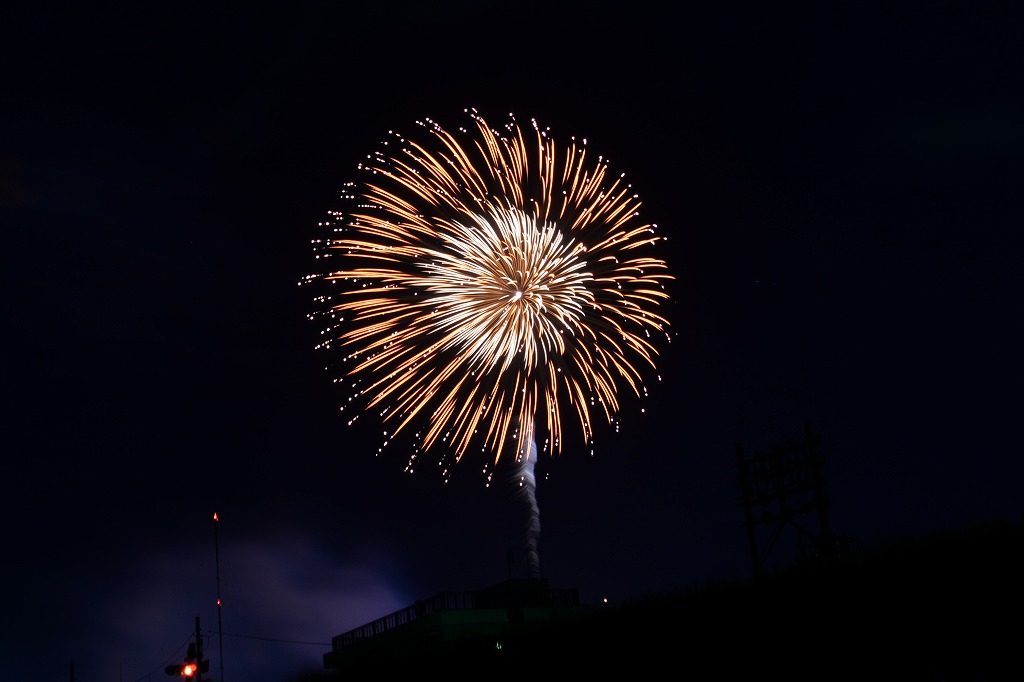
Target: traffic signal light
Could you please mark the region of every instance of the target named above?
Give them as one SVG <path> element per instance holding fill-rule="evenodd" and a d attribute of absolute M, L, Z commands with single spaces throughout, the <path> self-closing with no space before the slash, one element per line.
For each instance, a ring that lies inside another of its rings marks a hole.
<path fill-rule="evenodd" d="M 196 643 L 190 643 L 184 663 L 180 664 L 170 665 L 165 668 L 165 672 L 167 675 L 184 677 L 187 680 L 194 680 L 199 672 L 205 673 L 209 671 L 209 659 L 197 660 Z"/>
<path fill-rule="evenodd" d="M 209 671 L 209 660 L 205 659 L 201 661 L 187 661 L 181 664 L 170 665 L 165 668 L 165 672 L 167 675 L 184 677 L 187 680 L 193 680 L 200 671 L 204 673 Z"/>

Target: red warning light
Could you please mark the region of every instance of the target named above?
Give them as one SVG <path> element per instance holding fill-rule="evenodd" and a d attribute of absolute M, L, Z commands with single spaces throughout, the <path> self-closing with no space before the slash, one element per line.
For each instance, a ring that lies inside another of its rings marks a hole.
<path fill-rule="evenodd" d="M 219 517 L 217 512 L 214 512 L 213 515 L 213 520 L 214 522 L 218 522 L 219 521 Z"/>
<path fill-rule="evenodd" d="M 197 664 L 189 662 L 184 665 L 181 670 L 181 675 L 185 677 L 192 677 L 196 674 L 197 670 Z"/>

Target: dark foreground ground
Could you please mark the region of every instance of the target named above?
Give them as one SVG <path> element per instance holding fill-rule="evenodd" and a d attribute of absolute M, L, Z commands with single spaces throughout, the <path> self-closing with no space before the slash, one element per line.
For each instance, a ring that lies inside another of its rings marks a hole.
<path fill-rule="evenodd" d="M 1021 523 L 998 522 L 922 539 L 895 542 L 871 551 L 850 552 L 831 561 L 799 566 L 749 582 L 713 585 L 615 607 L 582 607 L 553 622 L 517 625 L 502 636 L 499 648 L 494 636 L 467 637 L 444 645 L 384 639 L 347 660 L 341 670 L 306 676 L 300 680 L 340 680 L 385 675 L 504 679 L 553 675 L 647 678 L 829 680 L 835 679 L 966 680 L 1024 679 L 1024 527 Z"/>

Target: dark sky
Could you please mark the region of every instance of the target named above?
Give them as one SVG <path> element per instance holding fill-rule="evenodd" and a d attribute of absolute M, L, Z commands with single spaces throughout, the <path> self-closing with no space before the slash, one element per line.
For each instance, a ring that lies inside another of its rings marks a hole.
<path fill-rule="evenodd" d="M 541 567 L 554 586 L 578 587 L 585 600 L 624 599 L 748 574 L 734 465 L 735 443 L 757 452 L 799 435 L 807 421 L 822 435 L 835 527 L 860 546 L 1021 513 L 1021 198 L 1024 131 L 1020 99 L 1024 30 L 1005 2 L 868 10 L 825 3 L 783 11 L 721 4 L 670 13 L 639 2 L 566 4 L 467 1 L 454 3 L 284 2 L 226 9 L 207 3 L 5 3 L 0 11 L 0 223 L 3 229 L 3 539 L 4 679 L 65 680 L 72 659 L 80 681 L 159 679 L 199 613 L 206 629 L 215 629 L 212 511 L 220 511 L 225 632 L 317 642 L 437 591 L 479 588 L 506 577 L 506 549 L 519 544 L 524 512 L 507 485 L 484 486 L 480 461 L 463 461 L 447 486 L 429 466 L 406 476 L 402 451 L 375 459 L 380 425 L 368 417 L 347 428 L 311 322 L 311 293 L 295 284 L 315 267 L 309 241 L 358 163 L 392 129 L 411 132 L 420 117 L 461 126 L 467 105 L 494 119 L 535 117 L 559 139 L 579 134 L 629 176 L 668 241 L 663 254 L 677 279 L 668 311 L 676 334 L 646 403 L 628 402 L 622 432 L 599 440 L 594 456 L 576 451 L 540 465 Z M 227 680 L 281 680 L 304 665 L 317 666 L 325 647 L 225 639 Z"/>

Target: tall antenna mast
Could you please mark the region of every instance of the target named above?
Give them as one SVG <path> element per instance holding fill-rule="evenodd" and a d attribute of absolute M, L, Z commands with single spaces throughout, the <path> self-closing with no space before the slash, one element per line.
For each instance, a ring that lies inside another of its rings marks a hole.
<path fill-rule="evenodd" d="M 218 629 L 218 656 L 220 672 L 220 682 L 224 681 L 223 650 L 222 605 L 220 582 L 219 553 L 219 516 L 217 512 L 214 512 L 212 517 L 214 534 L 215 549 L 216 583 L 216 598 Z"/>

